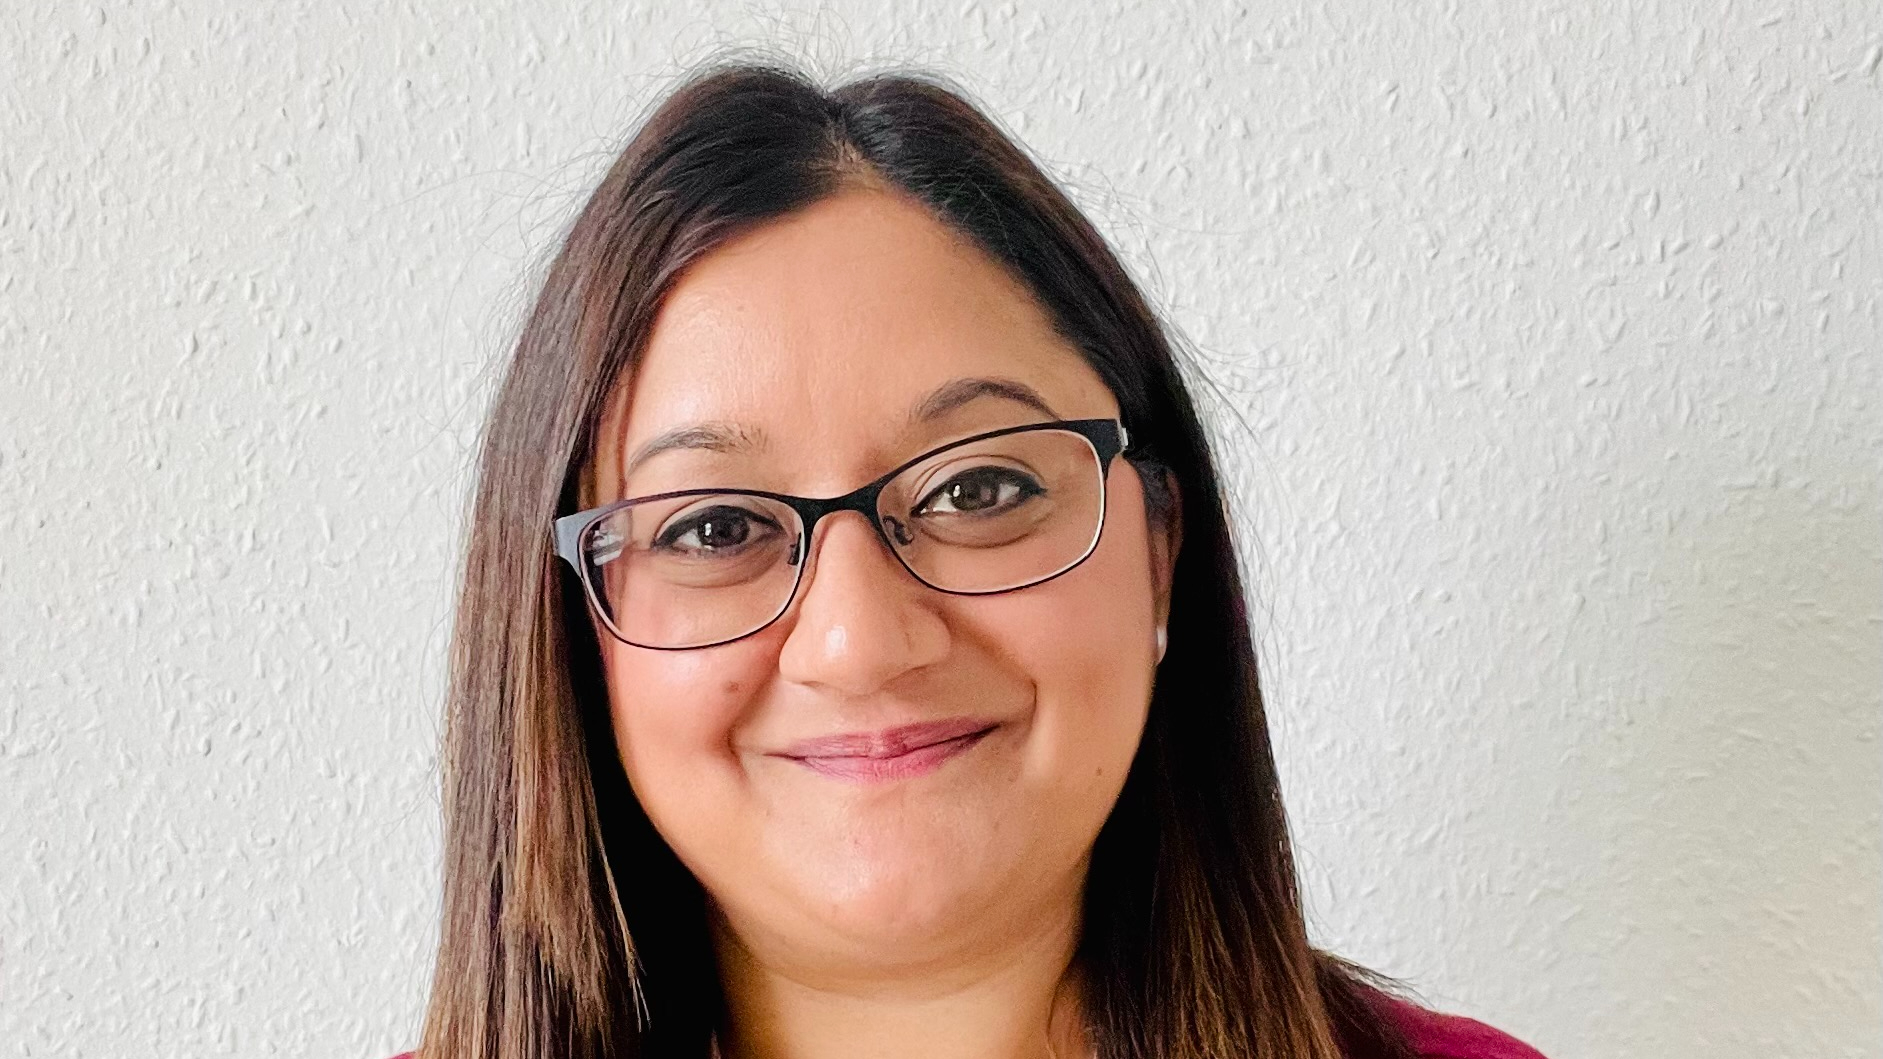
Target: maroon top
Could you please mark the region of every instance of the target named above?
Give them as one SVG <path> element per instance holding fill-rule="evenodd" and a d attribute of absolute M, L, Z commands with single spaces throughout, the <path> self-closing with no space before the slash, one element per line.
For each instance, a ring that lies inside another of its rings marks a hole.
<path fill-rule="evenodd" d="M 1517 1039 L 1484 1023 L 1467 1017 L 1434 1011 L 1391 996 L 1385 996 L 1385 1009 L 1405 1032 L 1418 1055 L 1425 1059 L 1546 1059 L 1539 1052 Z M 412 1053 L 407 1052 L 392 1059 L 412 1059 Z"/>
<path fill-rule="evenodd" d="M 1424 1059 L 1546 1059 L 1539 1052 L 1516 1038 L 1484 1023 L 1467 1017 L 1434 1011 L 1390 995 L 1380 993 L 1384 1008 L 1408 1037 L 1415 1052 Z"/>

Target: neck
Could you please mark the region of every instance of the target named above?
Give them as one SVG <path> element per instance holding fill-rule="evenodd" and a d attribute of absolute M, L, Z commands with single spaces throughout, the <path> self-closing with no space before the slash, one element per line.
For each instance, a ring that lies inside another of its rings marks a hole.
<path fill-rule="evenodd" d="M 726 1004 L 726 1021 L 717 1038 L 723 1059 L 853 1059 L 857 1056 L 892 1055 L 904 1059 L 1085 1059 L 1092 1051 L 1084 1028 L 1083 977 L 1075 959 L 1079 924 L 1076 898 L 1062 914 L 1035 921 L 1036 928 L 1008 932 L 994 945 L 941 962 L 844 968 L 785 958 L 735 931 L 717 910 L 711 916 Z"/>

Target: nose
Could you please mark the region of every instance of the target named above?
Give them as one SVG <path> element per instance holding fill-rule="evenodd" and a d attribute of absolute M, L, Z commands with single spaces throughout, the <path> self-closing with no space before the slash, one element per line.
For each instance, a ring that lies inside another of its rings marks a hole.
<path fill-rule="evenodd" d="M 792 611 L 782 619 L 790 624 L 778 661 L 781 676 L 793 682 L 820 687 L 852 697 L 871 694 L 906 672 L 940 661 L 948 652 L 950 640 L 946 623 L 933 607 L 933 591 L 916 580 L 887 549 L 863 516 L 855 512 L 838 512 L 823 520 L 810 544 L 806 570 Z"/>

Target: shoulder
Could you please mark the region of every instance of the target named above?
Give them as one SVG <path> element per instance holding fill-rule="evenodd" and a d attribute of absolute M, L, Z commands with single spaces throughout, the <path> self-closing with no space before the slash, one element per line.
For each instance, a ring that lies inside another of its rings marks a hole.
<path fill-rule="evenodd" d="M 1381 992 L 1378 999 L 1382 1009 L 1405 1034 L 1421 1059 L 1546 1059 L 1538 1051 L 1514 1037 L 1485 1023 L 1463 1016 L 1435 1011 Z"/>

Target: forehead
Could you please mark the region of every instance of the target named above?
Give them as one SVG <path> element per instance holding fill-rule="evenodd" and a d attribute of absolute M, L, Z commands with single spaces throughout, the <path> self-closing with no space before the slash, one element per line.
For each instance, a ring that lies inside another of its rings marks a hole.
<path fill-rule="evenodd" d="M 647 438 L 700 423 L 729 424 L 778 452 L 831 451 L 875 455 L 921 440 L 908 418 L 915 403 L 952 380 L 977 376 L 1010 379 L 1033 388 L 1064 418 L 1114 415 L 1117 405 L 1097 375 L 1060 336 L 1025 286 L 979 249 L 935 220 L 918 203 L 891 192 L 868 189 L 840 193 L 724 244 L 689 267 L 663 301 L 637 368 L 603 424 L 595 468 L 606 481 L 619 467 L 620 459 Z M 1008 402 L 990 398 L 977 404 L 1008 404 L 1009 419 L 1041 419 Z"/>

